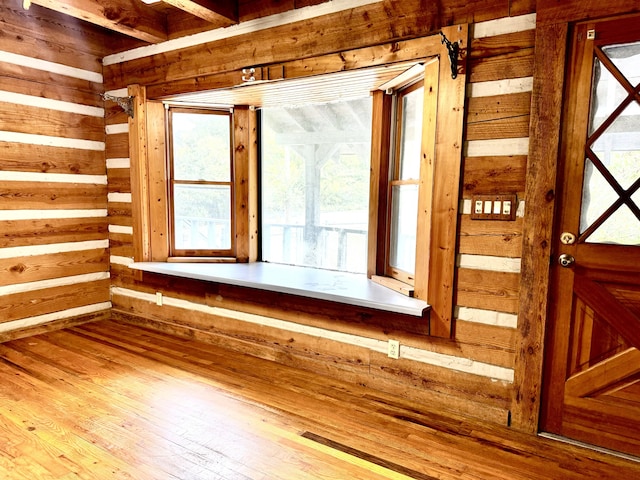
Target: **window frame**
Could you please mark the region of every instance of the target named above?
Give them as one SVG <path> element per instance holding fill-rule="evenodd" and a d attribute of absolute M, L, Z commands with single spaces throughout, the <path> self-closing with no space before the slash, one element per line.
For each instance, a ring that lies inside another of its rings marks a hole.
<path fill-rule="evenodd" d="M 235 192 L 233 152 L 233 111 L 229 109 L 210 108 L 166 105 L 167 167 L 167 196 L 169 223 L 169 237 L 168 241 L 169 257 L 173 258 L 184 257 L 198 258 L 203 257 L 235 257 L 235 241 L 233 233 L 235 229 L 235 213 L 234 204 Z M 176 180 L 175 177 L 173 117 L 174 113 L 184 113 L 204 115 L 219 115 L 227 117 L 229 122 L 229 180 L 225 182 L 221 181 L 191 180 Z M 229 249 L 179 249 L 175 247 L 176 239 L 174 190 L 175 184 L 184 185 L 218 185 L 229 186 L 229 212 L 230 218 Z"/>
<path fill-rule="evenodd" d="M 450 338 L 452 331 L 458 218 L 466 89 L 465 55 L 459 63 L 457 77 L 452 76 L 448 60 L 448 53 L 438 34 L 380 46 L 380 56 L 371 57 L 371 47 L 272 64 L 258 68 L 257 76 L 278 80 L 269 76 L 271 72 L 287 72 L 287 79 L 313 75 L 321 65 L 327 73 L 359 68 L 366 62 L 381 66 L 391 60 L 383 53 L 392 47 L 394 53 L 392 62 L 424 61 L 434 56 L 440 59 L 437 76 L 440 85 L 435 94 L 441 106 L 426 121 L 441 126 L 432 140 L 434 155 L 424 155 L 421 162 L 429 167 L 419 182 L 429 187 L 421 189 L 418 208 L 425 211 L 425 221 L 419 224 L 418 243 L 427 256 L 416 271 L 422 280 L 416 283 L 415 296 L 430 303 L 429 335 Z M 164 129 L 158 119 L 158 110 L 162 110 L 161 100 L 173 93 L 184 94 L 238 84 L 229 71 L 206 76 L 191 84 L 169 80 L 146 87 L 142 85 L 129 85 L 128 92 L 133 99 L 134 117 L 129 120 L 129 142 L 131 169 L 134 261 L 139 262 L 194 261 L 190 259 L 169 258 L 167 246 L 167 220 L 162 197 L 166 195 L 165 171 L 158 167 L 159 147 L 164 141 Z M 257 132 L 255 110 L 249 106 L 235 106 L 234 111 L 234 159 L 236 195 L 235 258 L 196 259 L 199 262 L 245 262 L 258 260 Z M 372 161 L 371 165 L 368 262 L 367 276 L 384 275 L 388 197 L 391 118 L 390 97 L 383 91 L 374 91 L 373 99 Z M 444 27 L 441 32 L 458 43 L 463 51 L 468 47 L 469 24 Z M 335 57 L 353 59 L 347 67 L 341 62 L 331 62 Z M 244 111 L 242 116 L 237 115 L 240 108 Z M 153 100 L 146 99 L 149 91 Z M 423 152 L 431 150 L 423 145 Z"/>
<path fill-rule="evenodd" d="M 415 78 L 409 80 L 407 84 L 399 87 L 393 92 L 393 114 L 395 127 L 391 133 L 392 154 L 390 156 L 390 176 L 388 192 L 389 204 L 387 215 L 387 226 L 386 239 L 387 245 L 385 257 L 385 276 L 390 277 L 414 287 L 415 283 L 415 263 L 413 272 L 409 272 L 391 264 L 391 259 L 393 246 L 392 245 L 394 214 L 393 216 L 394 186 L 415 185 L 419 191 L 420 183 L 420 174 L 415 178 L 402 179 L 402 154 L 404 131 L 404 106 L 403 99 L 408 95 L 424 87 L 424 72 Z M 420 220 L 416 217 L 416 236 L 417 234 L 417 226 Z M 414 289 L 410 287 L 407 291 L 413 294 Z M 424 117 L 424 104 L 421 109 Z M 418 245 L 413 245 L 415 250 Z"/>

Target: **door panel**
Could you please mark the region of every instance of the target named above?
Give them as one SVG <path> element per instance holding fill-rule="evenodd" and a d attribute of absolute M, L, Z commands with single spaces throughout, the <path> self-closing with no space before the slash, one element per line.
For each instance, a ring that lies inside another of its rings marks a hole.
<path fill-rule="evenodd" d="M 564 253 L 564 266 L 555 261 L 552 267 L 550 313 L 545 362 L 542 421 L 543 430 L 590 443 L 640 456 L 640 17 L 579 24 L 574 29 L 572 54 L 568 68 L 568 82 L 559 166 L 559 201 L 555 228 L 558 233 L 554 246 L 556 257 Z"/>

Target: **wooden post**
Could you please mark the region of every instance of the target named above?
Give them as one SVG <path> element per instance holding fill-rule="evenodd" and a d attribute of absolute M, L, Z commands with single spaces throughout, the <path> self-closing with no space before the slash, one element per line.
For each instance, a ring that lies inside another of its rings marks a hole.
<path fill-rule="evenodd" d="M 453 312 L 459 195 L 462 158 L 462 144 L 465 108 L 466 68 L 464 61 L 460 61 L 458 76 L 453 80 L 446 48 L 443 44 L 440 59 L 440 75 L 438 93 L 438 102 L 436 146 L 436 164 L 433 175 L 433 203 L 431 229 L 431 240 L 429 266 L 429 283 L 426 301 L 431 305 L 430 320 L 430 335 L 447 338 L 451 337 Z M 459 42 L 460 49 L 464 50 L 468 49 L 468 34 L 469 26 L 465 25 L 446 27 L 441 30 L 451 42 Z"/>
<path fill-rule="evenodd" d="M 129 119 L 129 147 L 131 178 L 134 261 L 151 261 L 149 197 L 149 175 L 147 159 L 146 94 L 145 87 L 140 85 L 129 85 L 128 90 L 128 95 L 133 97 L 134 117 Z"/>
<path fill-rule="evenodd" d="M 515 362 L 514 395 L 512 406 L 512 427 L 533 434 L 537 433 L 541 400 L 542 369 L 545 328 L 548 306 L 549 277 L 552 231 L 554 215 L 557 161 L 559 149 L 566 49 L 568 30 L 567 24 L 536 27 L 534 82 L 532 96 L 530 139 L 525 195 L 528 212 L 524 219 L 518 333 Z"/>

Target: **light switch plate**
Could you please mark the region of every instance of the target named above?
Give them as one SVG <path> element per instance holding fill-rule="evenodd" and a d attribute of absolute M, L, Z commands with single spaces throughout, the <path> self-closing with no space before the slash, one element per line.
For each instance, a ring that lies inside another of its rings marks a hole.
<path fill-rule="evenodd" d="M 472 204 L 471 219 L 478 220 L 515 220 L 516 215 L 517 196 L 514 194 L 497 194 L 493 195 L 474 195 L 472 198 Z"/>

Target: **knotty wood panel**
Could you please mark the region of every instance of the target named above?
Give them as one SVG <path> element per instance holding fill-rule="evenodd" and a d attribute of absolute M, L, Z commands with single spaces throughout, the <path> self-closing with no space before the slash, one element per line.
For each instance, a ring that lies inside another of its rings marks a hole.
<path fill-rule="evenodd" d="M 501 1 L 465 3 L 453 2 L 439 5 L 427 4 L 415 0 L 394 3 L 393 9 L 387 9 L 383 2 L 356 8 L 349 11 L 315 18 L 305 21 L 303 25 L 296 23 L 264 30 L 180 50 L 164 53 L 162 62 L 157 62 L 151 57 L 144 58 L 105 67 L 105 77 L 108 90 L 133 83 L 150 84 L 179 80 L 226 71 L 238 70 L 248 66 L 282 62 L 298 58 L 329 53 L 433 34 L 446 25 L 467 23 L 509 16 L 508 5 Z M 205 63 L 201 61 L 203 55 L 209 55 L 216 51 L 216 62 Z M 322 36 L 322 42 L 318 42 L 318 35 Z"/>
<path fill-rule="evenodd" d="M 102 72 L 101 58 L 106 54 L 105 35 L 96 28 L 74 21 L 69 21 L 69 17 L 35 6 L 33 10 L 23 10 L 20 3 L 9 5 L 2 5 L 0 18 L 2 22 L 3 40 L 3 50 L 31 57 L 54 62 L 98 73 Z"/>
<path fill-rule="evenodd" d="M 457 305 L 510 313 L 517 313 L 519 297 L 520 275 L 516 273 L 498 272 L 459 268 L 457 280 Z"/>
<path fill-rule="evenodd" d="M 132 226 L 132 212 L 131 203 L 109 202 L 108 214 L 109 218 L 109 224 L 114 225 L 128 226 Z"/>
<path fill-rule="evenodd" d="M 540 25 L 561 24 L 573 21 L 577 21 L 615 15 L 621 15 L 625 13 L 640 12 L 640 7 L 637 3 L 626 0 L 611 0 L 604 2 L 593 0 L 587 0 L 583 1 L 575 0 L 569 0 L 565 1 L 560 4 L 552 0 L 542 0 L 538 2 L 537 12 L 537 21 Z"/>
<path fill-rule="evenodd" d="M 507 226 L 504 221 L 479 220 L 472 220 L 469 215 L 461 215 L 459 223 L 460 226 L 458 239 L 459 243 L 458 248 L 459 253 L 482 255 L 499 256 L 515 258 L 521 257 L 522 245 L 522 218 L 518 218 L 513 222 L 508 222 Z"/>
<path fill-rule="evenodd" d="M 468 126 L 477 122 L 486 122 L 486 121 L 520 117 L 529 115 L 531 104 L 531 92 L 523 92 L 521 93 L 499 95 L 484 97 L 468 97 L 466 111 L 467 116 L 466 120 Z M 527 132 L 524 136 L 529 136 Z"/>
<path fill-rule="evenodd" d="M 477 59 L 517 52 L 526 48 L 532 48 L 535 43 L 535 29 L 480 38 L 475 38 L 471 40 L 470 44 L 469 59 Z"/>
<path fill-rule="evenodd" d="M 441 366 L 437 366 L 419 362 L 412 362 L 402 359 L 397 360 L 391 359 L 384 354 L 372 352 L 372 363 L 371 367 L 378 377 L 408 384 L 416 388 L 427 388 L 431 391 L 457 398 L 463 398 L 468 401 L 481 405 L 502 409 L 506 411 L 509 405 L 510 386 L 508 382 L 493 380 L 489 378 L 457 371 Z"/>
<path fill-rule="evenodd" d="M 124 112 L 124 110 L 114 102 L 110 101 L 104 101 L 105 115 L 105 122 L 107 125 L 120 124 L 127 124 L 129 118 L 128 114 Z M 110 135 L 106 138 L 108 138 L 112 135 Z"/>
<path fill-rule="evenodd" d="M 100 96 L 102 85 L 97 83 L 70 77 L 10 63 L 0 62 L 0 90 L 56 100 L 98 107 L 102 107 L 103 102 Z"/>
<path fill-rule="evenodd" d="M 0 181 L 0 209 L 14 210 L 23 209 L 49 209 L 53 208 L 64 209 L 103 209 L 107 207 L 107 185 L 57 183 L 51 182 L 26 182 Z"/>
<path fill-rule="evenodd" d="M 471 123 L 467 123 L 466 136 L 466 140 L 482 140 L 512 138 L 522 138 L 528 136 L 529 130 L 530 119 L 529 115 L 522 115 L 513 117 L 490 120 Z"/>
<path fill-rule="evenodd" d="M 109 192 L 131 193 L 131 177 L 129 168 L 109 168 L 107 171 L 108 184 L 108 188 Z"/>
<path fill-rule="evenodd" d="M 98 184 L 106 178 L 103 143 L 105 136 L 102 101 L 98 94 L 103 91 L 101 58 L 108 52 L 107 35 L 104 31 L 34 5 L 26 11 L 19 2 L 4 2 L 0 7 L 0 57 L 6 62 L 0 62 L 0 90 L 6 92 L 0 105 L 0 130 L 25 134 L 11 136 L 22 141 L 0 142 L 0 170 L 8 173 L 6 179 L 21 179 L 0 181 L 0 210 L 11 211 L 4 217 L 16 219 L 0 221 L 0 248 L 17 248 L 5 251 L 0 263 L 0 286 L 4 287 L 0 299 L 2 322 L 23 318 L 26 322 L 4 323 L 1 338 L 6 339 L 62 327 L 81 320 L 64 318 L 60 312 L 75 306 L 107 302 L 109 297 L 109 280 L 92 280 L 105 277 L 109 267 L 108 249 L 95 247 L 105 244 L 108 234 L 106 217 L 66 218 L 67 214 L 57 210 L 96 210 L 96 214 L 107 207 L 107 185 Z M 46 177 L 30 173 L 66 174 L 74 177 L 64 182 L 35 182 L 30 180 Z M 78 243 L 87 242 L 85 251 L 64 252 Z M 88 274 L 77 286 L 63 284 L 80 280 L 67 277 Z M 77 183 L 87 181 L 85 175 L 92 175 L 96 184 Z M 35 143 L 62 144 L 66 147 L 40 145 Z M 105 317 L 90 314 L 82 320 Z M 43 218 L 38 218 L 40 209 L 45 210 Z M 35 472 L 32 478 L 42 477 L 41 472 Z M 31 210 L 23 215 L 19 210 Z M 27 325 L 47 321 L 42 325 Z"/>
<path fill-rule="evenodd" d="M 455 335 L 456 341 L 461 345 L 466 345 L 466 350 L 469 355 L 463 355 L 467 358 L 509 368 L 513 368 L 515 354 L 514 350 L 516 331 L 511 328 L 483 324 L 461 320 L 457 319 Z M 482 351 L 482 356 L 477 353 Z"/>
<path fill-rule="evenodd" d="M 513 331 L 509 329 L 499 329 L 495 332 L 496 327 L 474 324 L 462 326 L 464 332 L 477 332 L 476 340 L 467 343 L 467 339 L 471 339 L 474 334 L 468 333 L 465 340 L 456 339 L 455 343 L 433 339 L 426 340 L 424 336 L 410 333 L 409 329 L 401 325 L 388 314 L 378 312 L 379 320 L 372 318 L 360 318 L 362 309 L 346 306 L 325 304 L 301 298 L 295 300 L 283 295 L 266 292 L 260 292 L 261 302 L 252 301 L 240 292 L 234 292 L 234 289 L 200 282 L 186 282 L 180 278 L 183 292 L 177 292 L 175 287 L 155 283 L 137 286 L 130 284 L 119 284 L 126 287 L 144 291 L 150 295 L 159 290 L 166 296 L 203 304 L 202 298 L 206 295 L 208 305 L 273 318 L 314 326 L 321 329 L 342 332 L 386 341 L 390 337 L 398 339 L 404 345 L 458 357 L 468 358 L 507 367 L 511 367 L 513 360 L 513 352 L 508 349 L 507 339 L 513 339 Z M 170 315 L 162 309 L 158 309 L 155 318 L 160 321 L 171 317 L 174 323 L 179 323 L 185 326 L 206 330 L 209 322 L 205 321 L 203 327 L 199 322 L 195 322 L 188 314 L 179 317 L 174 313 Z M 278 341 L 287 343 L 289 338 L 285 332 Z M 483 346 L 477 341 L 481 338 L 488 340 Z M 118 297 L 117 303 L 132 301 Z M 148 317 L 146 310 L 140 312 L 136 309 L 131 309 Z M 226 333 L 229 328 L 226 324 L 220 333 Z M 144 303 L 137 303 L 147 308 Z"/>
<path fill-rule="evenodd" d="M 125 257 L 129 258 L 133 258 L 134 253 L 133 250 L 133 246 L 130 244 L 122 244 L 117 242 L 111 241 L 110 244 L 110 254 L 112 255 Z"/>
<path fill-rule="evenodd" d="M 12 142 L 0 142 L 0 169 L 8 171 L 37 172 L 47 173 L 104 175 L 106 172 L 104 160 L 104 152 L 100 151 L 38 145 Z"/>
<path fill-rule="evenodd" d="M 227 317 L 223 313 L 216 315 L 194 310 L 174 307 L 166 304 L 161 307 L 151 303 L 114 294 L 113 298 L 120 309 L 131 311 L 145 318 L 180 328 L 185 328 L 209 335 L 211 343 L 250 355 L 281 362 L 293 366 L 319 372 L 335 369 L 345 374 L 366 374 L 369 368 L 369 350 L 363 346 L 344 344 L 330 339 L 239 320 Z"/>
<path fill-rule="evenodd" d="M 323 329 L 359 335 L 368 335 L 372 338 L 387 339 L 388 335 L 401 333 L 418 335 L 423 343 L 427 330 L 427 320 L 408 315 L 396 314 L 331 302 L 272 292 L 251 289 L 207 282 L 193 281 L 181 278 L 145 273 L 142 282 L 133 281 L 131 269 L 122 269 L 112 264 L 112 277 L 118 281 L 120 286 L 134 290 L 152 294 L 156 291 L 160 291 L 169 296 L 213 307 L 221 307 L 236 311 L 276 318 Z"/>
<path fill-rule="evenodd" d="M 109 301 L 109 279 L 99 281 L 41 289 L 37 290 L 37 296 L 34 296 L 34 292 L 27 292 L 0 296 L 0 323 L 41 315 L 56 311 Z"/>
<path fill-rule="evenodd" d="M 533 72 L 533 48 L 528 48 L 511 53 L 503 54 L 491 57 L 478 59 L 470 59 L 469 64 L 470 73 L 469 82 L 471 83 L 487 81 L 526 77 L 532 76 Z"/>
<path fill-rule="evenodd" d="M 465 157 L 464 165 L 462 193 L 464 198 L 470 198 L 474 194 L 493 194 L 509 192 L 520 194 L 524 194 L 525 186 L 527 156 L 492 156 L 490 157 Z M 509 223 L 502 223 L 502 225 L 508 227 Z"/>
<path fill-rule="evenodd" d="M 47 135 L 59 137 L 84 139 L 98 141 L 104 141 L 104 118 L 51 110 L 8 103 L 0 102 L 0 130 L 24 133 L 32 133 L 36 132 L 41 135 Z"/>
<path fill-rule="evenodd" d="M 105 152 L 106 158 L 129 158 L 129 137 L 128 133 L 122 133 L 120 134 L 111 134 L 106 136 L 106 150 Z"/>
<path fill-rule="evenodd" d="M 107 232 L 107 219 L 103 217 L 93 218 L 51 219 L 43 220 L 16 220 L 0 221 L 0 248 L 33 245 L 43 245 L 55 243 L 62 243 L 105 239 Z"/>
<path fill-rule="evenodd" d="M 44 255 L 37 255 L 4 259 L 0 259 L 0 286 L 17 284 L 57 278 L 61 277 L 108 271 L 109 257 L 106 249 L 68 252 Z"/>

